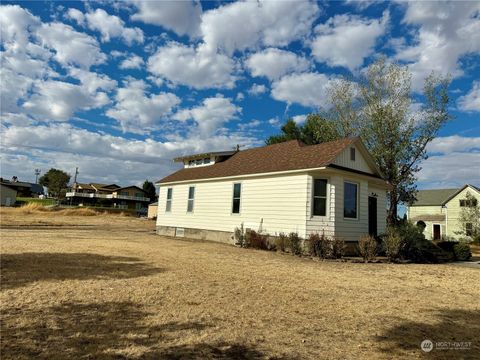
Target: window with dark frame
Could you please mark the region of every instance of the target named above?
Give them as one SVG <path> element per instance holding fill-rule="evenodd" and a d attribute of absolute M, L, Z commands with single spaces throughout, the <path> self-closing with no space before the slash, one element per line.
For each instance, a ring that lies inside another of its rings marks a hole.
<path fill-rule="evenodd" d="M 466 236 L 472 236 L 473 232 L 473 224 L 471 223 L 466 223 L 465 226 L 465 230 Z"/>
<path fill-rule="evenodd" d="M 312 210 L 313 216 L 326 216 L 327 202 L 327 180 L 323 179 L 314 179 L 313 203 L 313 208 Z"/>
<path fill-rule="evenodd" d="M 204 164 L 208 164 L 212 161 L 211 160 L 210 158 L 204 158 Z"/>
<path fill-rule="evenodd" d="M 194 206 L 195 188 L 194 186 L 190 186 L 189 188 L 188 197 L 187 208 L 187 212 L 193 212 Z"/>
<path fill-rule="evenodd" d="M 350 157 L 351 161 L 355 161 L 356 153 L 356 151 L 354 147 L 351 147 L 350 150 Z"/>
<path fill-rule="evenodd" d="M 238 214 L 240 213 L 241 193 L 241 183 L 235 183 L 233 187 L 233 192 L 232 209 L 232 213 L 234 214 Z"/>
<path fill-rule="evenodd" d="M 172 202 L 173 188 L 168 188 L 167 191 L 166 208 L 166 212 L 171 212 Z"/>
<path fill-rule="evenodd" d="M 460 204 L 460 207 L 475 207 L 477 204 L 477 200 L 475 199 L 461 199 L 459 200 Z"/>
<path fill-rule="evenodd" d="M 358 215 L 358 184 L 349 182 L 344 182 L 344 218 L 357 219 Z"/>

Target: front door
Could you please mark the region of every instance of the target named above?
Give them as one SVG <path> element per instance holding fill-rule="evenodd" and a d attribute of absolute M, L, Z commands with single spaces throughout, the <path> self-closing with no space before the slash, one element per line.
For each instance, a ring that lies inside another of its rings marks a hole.
<path fill-rule="evenodd" d="M 439 224 L 433 224 L 433 240 L 439 240 L 441 237 L 441 228 Z"/>
<path fill-rule="evenodd" d="M 368 218 L 369 230 L 369 234 L 373 236 L 377 236 L 377 198 L 375 197 L 369 197 L 368 200 Z"/>

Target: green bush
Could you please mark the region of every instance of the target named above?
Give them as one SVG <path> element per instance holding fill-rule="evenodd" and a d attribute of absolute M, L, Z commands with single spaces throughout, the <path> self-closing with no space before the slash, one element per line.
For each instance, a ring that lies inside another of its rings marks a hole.
<path fill-rule="evenodd" d="M 396 228 L 388 228 L 386 233 L 383 237 L 382 242 L 384 251 L 389 260 L 393 261 L 397 260 L 400 256 L 402 249 L 404 245 L 404 241 Z"/>
<path fill-rule="evenodd" d="M 358 243 L 358 250 L 360 254 L 366 263 L 367 262 L 373 260 L 374 260 L 377 254 L 377 242 L 373 236 L 367 235 L 363 235 L 360 239 Z"/>
<path fill-rule="evenodd" d="M 297 232 L 291 232 L 288 237 L 289 241 L 289 246 L 292 253 L 293 254 L 299 256 L 302 254 L 302 241 Z"/>
<path fill-rule="evenodd" d="M 285 252 L 287 248 L 289 245 L 289 241 L 288 237 L 285 233 L 281 232 L 275 239 L 275 244 L 277 249 L 283 252 Z"/>
<path fill-rule="evenodd" d="M 460 241 L 453 246 L 454 253 L 456 260 L 461 261 L 467 261 L 471 258 L 472 254 L 468 243 L 464 241 Z"/>

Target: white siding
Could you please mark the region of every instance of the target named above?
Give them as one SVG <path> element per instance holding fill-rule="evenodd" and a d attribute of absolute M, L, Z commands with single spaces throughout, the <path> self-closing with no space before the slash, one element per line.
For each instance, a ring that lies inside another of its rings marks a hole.
<path fill-rule="evenodd" d="M 306 209 L 308 176 L 304 174 L 294 174 L 296 175 L 275 176 L 234 180 L 224 180 L 161 186 L 157 216 L 157 225 L 232 232 L 242 223 L 247 227 L 257 230 L 263 218 L 262 229 L 272 235 L 281 232 L 297 231 L 303 238 L 306 233 Z M 240 214 L 231 214 L 232 206 L 233 183 L 242 182 L 241 197 L 241 209 Z M 187 213 L 188 186 L 195 186 L 194 213 Z M 165 212 L 167 189 L 173 187 L 172 212 Z"/>
<path fill-rule="evenodd" d="M 369 166 L 367 162 L 357 146 L 351 145 L 341 152 L 334 161 L 334 164 L 340 166 L 357 170 L 372 174 L 374 173 L 373 169 Z M 350 148 L 355 148 L 356 157 L 355 155 L 355 161 L 350 160 Z"/>
<path fill-rule="evenodd" d="M 322 175 L 321 173 L 308 177 L 307 188 L 308 195 L 306 208 L 307 212 L 307 221 L 306 226 L 307 232 L 307 236 L 311 233 L 325 233 L 325 235 L 332 236 L 335 234 L 335 193 L 336 185 L 331 180 L 331 176 Z M 328 181 L 327 188 L 327 213 L 325 217 L 315 216 L 312 215 L 313 197 L 313 180 L 316 178 L 321 179 L 325 179 Z"/>

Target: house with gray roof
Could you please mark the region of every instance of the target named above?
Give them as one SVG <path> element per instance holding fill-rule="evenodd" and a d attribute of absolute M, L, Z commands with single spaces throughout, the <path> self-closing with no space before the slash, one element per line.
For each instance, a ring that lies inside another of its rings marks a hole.
<path fill-rule="evenodd" d="M 480 200 L 480 189 L 476 186 L 467 184 L 460 188 L 421 190 L 417 192 L 417 201 L 408 207 L 407 215 L 410 220 L 419 226 L 424 227 L 424 233 L 427 239 L 434 240 L 439 240 L 443 237 L 455 238 L 468 237 L 471 235 L 473 224 L 460 222 L 460 214 L 465 207 L 477 206 Z M 467 199 L 467 194 L 473 195 L 474 201 Z"/>

